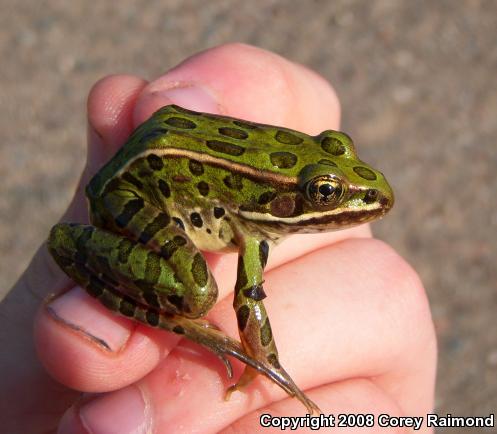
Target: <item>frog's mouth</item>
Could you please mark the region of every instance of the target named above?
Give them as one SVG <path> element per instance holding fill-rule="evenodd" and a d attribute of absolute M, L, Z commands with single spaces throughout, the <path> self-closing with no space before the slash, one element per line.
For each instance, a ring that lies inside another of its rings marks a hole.
<path fill-rule="evenodd" d="M 246 211 L 239 211 L 243 218 L 252 221 L 275 228 L 279 228 L 283 232 L 301 232 L 303 233 L 327 231 L 335 229 L 341 229 L 358 225 L 383 217 L 391 207 L 391 205 L 386 206 L 378 201 L 361 207 L 339 208 L 322 212 L 313 212 L 291 217 L 281 217 L 275 216 L 269 213 L 261 213 Z"/>
<path fill-rule="evenodd" d="M 339 206 L 335 208 L 327 210 L 311 210 L 297 214 L 288 213 L 286 216 L 279 212 L 260 212 L 253 210 L 246 210 L 240 209 L 239 213 L 245 220 L 254 222 L 258 224 L 270 226 L 274 228 L 279 228 L 283 232 L 317 232 L 336 229 L 341 229 L 354 226 L 381 218 L 392 208 L 394 202 L 394 198 L 391 190 L 385 193 L 378 191 L 374 201 L 367 203 L 367 199 L 358 199 L 357 194 L 362 192 L 363 197 L 366 190 L 357 189 L 354 191 L 350 191 L 350 196 Z"/>

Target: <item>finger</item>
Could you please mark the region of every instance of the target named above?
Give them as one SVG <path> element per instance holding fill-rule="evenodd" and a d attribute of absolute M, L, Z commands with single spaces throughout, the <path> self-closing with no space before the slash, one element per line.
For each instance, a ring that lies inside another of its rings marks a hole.
<path fill-rule="evenodd" d="M 420 283 L 412 270 L 384 244 L 373 240 L 349 240 L 305 256 L 268 273 L 266 283 L 268 295 L 267 304 L 280 353 L 281 362 L 300 386 L 307 389 L 358 378 L 366 379 L 408 415 L 426 414 L 433 404 L 433 394 L 436 348 L 428 305 Z M 204 432 L 216 432 L 241 418 L 250 411 L 268 406 L 286 397 L 283 391 L 263 377 L 259 377 L 242 392 L 233 394 L 229 402 L 224 401 L 224 394 L 228 384 L 220 362 L 212 355 L 187 342 L 181 342 L 159 366 L 135 385 L 150 408 L 149 418 L 172 431 L 194 431 L 201 420 Z M 236 325 L 232 318 L 230 300 L 225 299 L 213 310 L 212 319 L 226 325 L 230 334 L 236 335 Z M 331 400 L 315 400 L 325 413 L 336 413 L 332 394 Z M 302 405 L 293 399 L 291 407 L 302 414 Z M 98 415 L 108 414 L 109 420 L 116 416 L 103 410 L 106 404 L 104 400 Z M 379 408 L 367 401 L 360 401 L 372 411 Z M 110 401 L 112 393 L 106 396 Z"/>
<path fill-rule="evenodd" d="M 135 103 L 140 93 L 146 85 L 146 81 L 138 77 L 130 75 L 111 75 L 100 80 L 94 85 L 89 94 L 87 105 L 88 124 L 87 129 L 87 162 L 74 198 L 61 221 L 88 222 L 88 215 L 86 201 L 84 193 L 84 187 L 101 166 L 109 159 L 131 134 L 133 127 L 132 117 Z"/>

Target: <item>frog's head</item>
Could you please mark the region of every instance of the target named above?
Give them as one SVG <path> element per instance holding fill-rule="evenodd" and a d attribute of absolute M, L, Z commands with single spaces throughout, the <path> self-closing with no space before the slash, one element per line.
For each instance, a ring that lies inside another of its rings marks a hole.
<path fill-rule="evenodd" d="M 333 230 L 353 226 L 380 218 L 393 206 L 394 198 L 392 190 L 382 173 L 361 161 L 357 156 L 352 141 L 346 134 L 335 131 L 325 131 L 316 137 L 319 144 L 319 151 L 310 149 L 306 157 L 312 155 L 299 170 L 292 191 L 282 192 L 270 203 L 264 214 L 257 214 L 258 219 L 273 227 L 273 231 L 280 233 L 308 233 Z"/>
<path fill-rule="evenodd" d="M 382 173 L 358 159 L 351 139 L 346 134 L 336 131 L 326 131 L 317 136 L 322 148 L 330 157 L 321 159 L 317 163 L 306 165 L 300 172 L 298 178 L 298 188 L 303 201 L 300 219 L 307 232 L 338 229 L 364 223 L 381 217 L 393 207 L 394 199 L 393 191 Z"/>

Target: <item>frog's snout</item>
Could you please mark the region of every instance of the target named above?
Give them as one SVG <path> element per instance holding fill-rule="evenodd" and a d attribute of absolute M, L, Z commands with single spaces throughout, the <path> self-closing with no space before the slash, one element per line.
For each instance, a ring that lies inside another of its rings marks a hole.
<path fill-rule="evenodd" d="M 380 190 L 379 194 L 378 201 L 384 213 L 388 212 L 393 206 L 395 201 L 394 193 L 389 184 L 387 184 Z"/>

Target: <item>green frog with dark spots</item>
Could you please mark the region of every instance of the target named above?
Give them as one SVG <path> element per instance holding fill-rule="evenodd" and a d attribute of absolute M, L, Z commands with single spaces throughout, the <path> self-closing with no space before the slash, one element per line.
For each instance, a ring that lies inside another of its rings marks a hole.
<path fill-rule="evenodd" d="M 60 223 L 53 227 L 48 242 L 50 252 L 58 264 L 70 277 L 111 310 L 145 324 L 181 335 L 213 351 L 224 363 L 231 378 L 233 372 L 227 356 L 233 356 L 247 365 L 237 384 L 228 388 L 228 394 L 246 385 L 259 373 L 266 376 L 305 405 L 309 413 L 318 413 L 319 409 L 297 386 L 280 363 L 272 330 L 264 304 L 263 273 L 271 247 L 287 235 L 298 233 L 316 233 L 346 228 L 380 218 L 392 207 L 394 200 L 392 190 L 382 174 L 358 159 L 351 140 L 345 133 L 329 130 L 313 137 L 290 129 L 248 122 L 228 117 L 195 112 L 172 105 L 162 108 L 135 130 L 127 142 L 117 153 L 90 181 L 86 188 L 91 225 Z M 216 327 L 200 319 L 216 302 L 218 289 L 200 250 L 220 252 L 237 251 L 239 255 L 233 305 L 236 315 L 241 343 L 227 336 Z"/>

